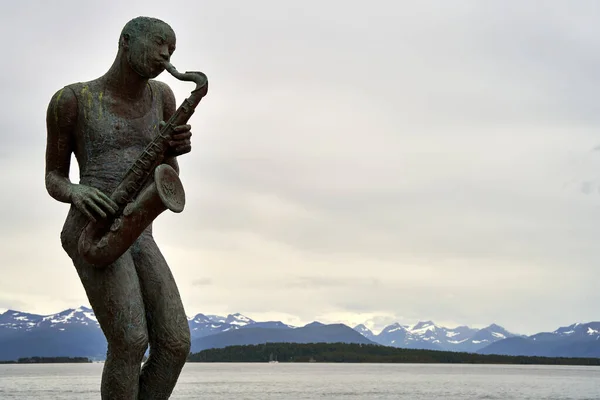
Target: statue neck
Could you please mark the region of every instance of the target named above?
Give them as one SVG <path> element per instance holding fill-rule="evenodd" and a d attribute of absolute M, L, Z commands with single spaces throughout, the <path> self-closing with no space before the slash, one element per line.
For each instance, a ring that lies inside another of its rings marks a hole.
<path fill-rule="evenodd" d="M 125 54 L 119 52 L 113 64 L 103 77 L 106 86 L 110 91 L 127 100 L 137 100 L 143 97 L 148 84 L 149 79 L 140 76 L 137 72 L 132 69 L 127 60 Z"/>

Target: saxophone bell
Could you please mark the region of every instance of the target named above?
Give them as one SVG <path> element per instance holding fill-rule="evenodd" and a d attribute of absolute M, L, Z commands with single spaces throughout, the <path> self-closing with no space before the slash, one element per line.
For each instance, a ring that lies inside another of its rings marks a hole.
<path fill-rule="evenodd" d="M 103 268 L 115 261 L 115 256 L 121 256 L 147 227 L 161 214 L 168 209 L 176 214 L 182 212 L 185 206 L 185 193 L 184 188 L 175 170 L 167 164 L 160 164 L 154 171 L 154 178 L 149 185 L 144 188 L 134 200 L 126 205 L 121 214 L 111 221 L 107 221 L 101 230 L 96 224 L 88 224 L 83 231 L 79 239 L 79 251 L 84 260 L 98 268 Z"/>

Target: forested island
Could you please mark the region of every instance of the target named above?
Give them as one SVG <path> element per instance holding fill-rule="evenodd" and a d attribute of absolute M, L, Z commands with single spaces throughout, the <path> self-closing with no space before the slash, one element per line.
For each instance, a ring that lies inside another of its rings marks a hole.
<path fill-rule="evenodd" d="M 486 355 L 471 353 L 399 348 L 377 345 L 338 343 L 311 343 L 307 344 L 289 343 L 268 343 L 259 345 L 244 345 L 230 346 L 218 349 L 209 349 L 189 355 L 188 362 L 267 362 L 274 360 L 281 362 L 314 362 L 337 363 L 457 363 L 480 364 L 534 364 L 557 365 L 583 365 L 596 366 L 600 365 L 600 358 L 571 358 L 520 356 Z"/>
<path fill-rule="evenodd" d="M 59 363 L 91 363 L 92 361 L 85 357 L 28 357 L 26 358 L 19 358 L 18 360 L 14 360 L 0 361 L 0 364 L 36 364 Z"/>

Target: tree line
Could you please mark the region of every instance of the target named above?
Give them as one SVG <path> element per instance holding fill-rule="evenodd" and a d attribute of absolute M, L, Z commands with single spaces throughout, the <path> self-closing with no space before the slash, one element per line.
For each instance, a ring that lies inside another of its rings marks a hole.
<path fill-rule="evenodd" d="M 93 362 L 88 358 L 84 357 L 26 357 L 24 358 L 20 358 L 17 360 L 0 361 L 0 364 L 27 364 L 50 363 L 89 363 Z"/>
<path fill-rule="evenodd" d="M 496 355 L 486 355 L 471 353 L 429 350 L 397 348 L 387 346 L 350 343 L 310 343 L 306 344 L 292 343 L 268 343 L 256 345 L 238 345 L 217 349 L 209 349 L 190 354 L 188 362 L 267 362 L 274 358 L 279 362 L 317 362 L 340 363 L 458 363 L 481 364 L 535 364 L 558 365 L 600 365 L 600 358 L 576 358 Z"/>

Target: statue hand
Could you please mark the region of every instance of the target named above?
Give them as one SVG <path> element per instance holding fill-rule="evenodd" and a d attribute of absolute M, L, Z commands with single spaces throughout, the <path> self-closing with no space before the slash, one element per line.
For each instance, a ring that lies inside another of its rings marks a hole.
<path fill-rule="evenodd" d="M 167 153 L 168 156 L 178 156 L 187 153 L 191 151 L 191 138 L 192 134 L 190 125 L 180 125 L 173 128 L 174 132 L 169 143 L 169 149 Z M 161 127 L 166 123 L 161 121 Z"/>
<path fill-rule="evenodd" d="M 71 202 L 74 206 L 91 220 L 96 223 L 96 216 L 103 218 L 107 218 L 107 212 L 112 215 L 117 212 L 118 208 L 117 204 L 106 195 L 97 189 L 89 186 L 79 184 L 77 185 L 73 185 L 70 196 Z"/>

